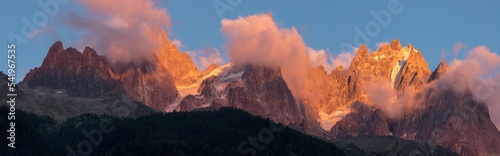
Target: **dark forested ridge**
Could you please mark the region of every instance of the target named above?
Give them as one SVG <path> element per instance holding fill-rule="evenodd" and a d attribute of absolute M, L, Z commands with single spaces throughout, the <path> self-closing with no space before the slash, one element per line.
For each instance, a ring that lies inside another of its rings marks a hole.
<path fill-rule="evenodd" d="M 224 108 L 217 111 L 203 111 L 164 113 L 153 114 L 136 118 L 119 118 L 103 115 L 86 114 L 71 118 L 60 124 L 47 117 L 42 117 L 16 110 L 16 149 L 6 148 L 7 140 L 2 138 L 1 155 L 65 155 L 69 154 L 90 155 L 251 155 L 255 153 L 259 155 L 345 155 L 335 144 L 318 139 L 280 125 L 276 125 L 269 120 L 253 116 L 243 111 L 231 108 Z M 8 124 L 3 117 L 0 124 L 2 130 L 8 129 Z M 0 107 L 0 114 L 8 114 L 8 107 Z"/>
<path fill-rule="evenodd" d="M 48 116 L 39 116 L 16 109 L 16 149 L 7 148 L 8 140 L 4 137 L 9 126 L 5 117 L 0 120 L 0 128 L 3 130 L 0 149 L 0 155 L 51 155 L 167 155 L 316 155 L 451 155 L 457 155 L 438 146 L 433 147 L 410 140 L 404 140 L 394 137 L 372 137 L 366 136 L 339 139 L 329 142 L 316 138 L 281 125 L 276 125 L 271 120 L 253 116 L 242 110 L 231 108 L 223 108 L 217 111 L 211 110 L 200 110 L 189 112 L 157 113 L 135 118 L 119 118 L 107 115 L 86 114 L 71 118 L 59 124 Z M 1 106 L 0 115 L 9 113 L 8 107 Z"/>

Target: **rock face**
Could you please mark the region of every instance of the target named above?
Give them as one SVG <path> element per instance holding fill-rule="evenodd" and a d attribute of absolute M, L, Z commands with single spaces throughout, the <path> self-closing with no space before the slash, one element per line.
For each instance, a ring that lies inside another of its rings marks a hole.
<path fill-rule="evenodd" d="M 161 34 L 160 40 L 161 44 L 161 51 L 156 53 L 156 58 L 158 59 L 158 63 L 164 68 L 170 72 L 175 81 L 176 86 L 180 87 L 181 86 L 188 86 L 196 82 L 201 75 L 201 73 L 195 66 L 188 54 L 184 52 L 180 52 L 176 46 L 168 39 L 166 34 Z"/>
<path fill-rule="evenodd" d="M 228 90 L 227 98 L 230 106 L 244 109 L 262 116 L 268 117 L 286 125 L 299 125 L 304 122 L 304 111 L 302 107 L 295 103 L 293 96 L 282 76 L 280 70 L 276 69 L 275 70 L 262 67 L 246 66 L 245 72 L 243 73 L 242 78 L 243 84 L 240 86 L 236 85 Z"/>
<path fill-rule="evenodd" d="M 28 73 L 23 81 L 29 88 L 42 87 L 67 91 L 67 95 L 81 97 L 99 97 L 110 92 L 126 92 L 129 98 L 147 105 L 158 110 L 164 110 L 167 106 L 178 98 L 178 93 L 175 86 L 174 80 L 168 71 L 159 64 L 159 60 L 145 60 L 127 63 L 121 63 L 109 64 L 103 56 L 99 56 L 92 48 L 86 47 L 82 53 L 73 48 L 64 49 L 61 42 L 57 42 L 52 45 L 49 51 L 41 66 L 32 70 Z"/>
<path fill-rule="evenodd" d="M 199 87 L 199 94 L 186 96 L 181 102 L 177 108 L 178 111 L 190 111 L 197 108 L 208 107 L 216 109 L 223 107 L 235 107 L 246 111 L 254 115 L 269 118 L 282 124 L 296 127 L 303 128 L 307 131 L 317 133 L 319 130 L 319 126 L 311 116 L 299 101 L 296 101 L 283 78 L 279 69 L 273 69 L 249 65 L 244 66 L 231 66 L 219 75 L 210 77 L 204 80 Z"/>
<path fill-rule="evenodd" d="M 148 106 L 158 110 L 163 111 L 173 102 L 178 99 L 178 93 L 175 84 L 174 78 L 170 75 L 168 71 L 160 65 L 154 60 L 144 60 L 140 62 L 118 63 L 114 64 L 111 68 L 113 78 L 120 81 L 125 89 L 127 94 L 131 100 L 138 101 L 147 105 Z"/>
<path fill-rule="evenodd" d="M 62 43 L 58 41 L 52 45 L 48 53 L 41 66 L 30 71 L 22 81 L 32 88 L 39 86 L 44 87 L 66 90 L 69 95 L 75 96 L 98 97 L 107 92 L 123 91 L 119 81 L 112 78 L 109 72 L 109 66 L 104 57 L 98 55 L 92 48 L 86 47 L 83 53 L 81 53 L 77 50 L 73 48 L 64 49 Z"/>
<path fill-rule="evenodd" d="M 448 64 L 447 64 L 446 60 L 443 60 L 434 71 L 429 78 L 428 82 L 431 82 L 438 79 L 444 74 L 445 74 L 448 68 Z"/>
<path fill-rule="evenodd" d="M 463 155 L 495 155 L 500 153 L 500 134 L 491 120 L 486 105 L 475 100 L 469 92 L 464 95 L 458 94 L 450 90 L 442 88 L 428 89 L 425 101 L 422 105 L 427 105 L 426 109 L 408 115 L 399 121 L 391 123 L 394 135 L 406 139 L 416 140 L 442 146 Z"/>

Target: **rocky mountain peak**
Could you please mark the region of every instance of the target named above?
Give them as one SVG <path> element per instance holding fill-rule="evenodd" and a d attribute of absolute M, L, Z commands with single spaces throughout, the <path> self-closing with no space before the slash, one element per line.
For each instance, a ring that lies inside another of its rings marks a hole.
<path fill-rule="evenodd" d="M 92 53 L 90 49 L 86 48 L 86 52 L 83 54 L 74 48 L 63 49 L 63 44 L 59 41 L 52 45 L 47 54 L 41 66 L 30 71 L 25 77 L 22 84 L 27 84 L 29 88 L 42 87 L 46 87 L 54 89 L 65 90 L 68 95 L 90 97 L 97 97 L 108 92 L 122 91 L 123 89 L 119 86 L 119 82 L 111 78 L 111 76 L 108 71 L 109 67 L 105 58 Z M 84 54 L 90 56 L 85 58 Z"/>
<path fill-rule="evenodd" d="M 362 44 L 358 50 L 356 56 L 362 57 L 365 56 L 369 55 L 369 51 L 365 44 Z"/>
<path fill-rule="evenodd" d="M 160 35 L 161 50 L 155 53 L 156 57 L 161 65 L 169 71 L 173 77 L 175 81 L 176 86 L 188 86 L 196 82 L 201 75 L 201 73 L 194 64 L 192 60 L 187 53 L 180 51 L 167 37 L 165 33 Z"/>
<path fill-rule="evenodd" d="M 391 42 L 390 47 L 394 50 L 400 50 L 402 47 L 399 40 L 393 39 Z"/>
<path fill-rule="evenodd" d="M 358 50 L 357 51 L 355 56 L 351 62 L 350 69 L 352 71 L 356 69 L 360 68 L 361 65 L 366 63 L 368 61 L 369 57 L 370 56 L 369 51 L 365 44 L 362 44 Z"/>
<path fill-rule="evenodd" d="M 64 50 L 63 43 L 61 41 L 57 41 L 50 47 L 49 52 L 50 53 L 54 53 L 58 54 L 57 53 L 62 51 Z"/>
<path fill-rule="evenodd" d="M 427 81 L 427 79 L 431 73 L 430 69 L 428 68 L 428 64 L 421 52 L 420 52 L 410 44 L 409 46 L 405 47 L 409 52 L 408 56 L 397 78 L 395 85 L 396 90 L 401 94 L 404 90 L 406 86 L 411 86 L 415 89 L 418 90 L 422 89 L 424 85 Z"/>
<path fill-rule="evenodd" d="M 173 77 L 170 75 L 169 71 L 162 66 L 158 60 L 138 60 L 126 63 L 117 63 L 109 64 L 106 58 L 97 54 L 95 50 L 89 47 L 85 47 L 83 54 L 74 48 L 63 49 L 63 43 L 59 41 L 52 45 L 41 66 L 31 70 L 25 77 L 23 81 L 29 88 L 45 87 L 65 92 L 69 95 L 79 97 L 99 97 L 111 92 L 125 92 L 131 100 L 138 101 L 158 110 L 163 110 L 170 104 L 178 98 L 178 94 Z"/>
<path fill-rule="evenodd" d="M 220 67 L 215 64 L 212 64 L 208 66 L 205 70 L 202 75 L 206 75 L 216 69 Z"/>
<path fill-rule="evenodd" d="M 446 60 L 442 60 L 441 62 L 432 73 L 428 80 L 428 82 L 431 82 L 437 79 L 438 79 L 447 72 L 448 68 L 448 65 Z"/>
<path fill-rule="evenodd" d="M 82 53 L 84 57 L 90 58 L 94 58 L 98 57 L 98 55 L 96 51 L 94 49 L 87 46 L 86 46 L 83 51 L 83 53 Z"/>

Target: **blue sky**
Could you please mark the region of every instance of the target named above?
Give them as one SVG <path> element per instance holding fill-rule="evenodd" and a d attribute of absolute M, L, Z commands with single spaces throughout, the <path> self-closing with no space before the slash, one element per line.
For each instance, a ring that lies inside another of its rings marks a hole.
<path fill-rule="evenodd" d="M 370 49 L 376 50 L 376 43 L 399 39 L 404 46 L 409 42 L 422 51 L 432 71 L 440 61 L 443 50 L 447 52 L 446 58 L 449 62 L 455 57 L 452 51 L 454 45 L 459 42 L 465 43 L 466 47 L 457 57 L 464 57 L 467 48 L 472 48 L 478 45 L 484 45 L 494 52 L 500 52 L 500 1 L 457 1 L 447 0 L 439 1 L 423 0 L 419 1 L 403 0 L 398 1 L 400 11 L 396 14 L 392 14 L 389 22 L 383 27 L 371 13 L 373 11 L 377 13 L 389 10 L 388 3 L 395 3 L 389 0 L 379 1 L 349 1 L 345 0 L 327 1 L 300 1 L 296 0 L 284 2 L 280 1 L 259 1 L 241 0 L 241 3 L 231 4 L 232 0 L 209 0 L 205 1 L 183 0 L 170 0 L 166 1 L 155 1 L 158 7 L 166 8 L 171 18 L 172 27 L 169 38 L 181 40 L 184 46 L 180 50 L 197 50 L 209 46 L 221 49 L 224 56 L 224 37 L 220 31 L 221 25 L 221 19 L 213 4 L 226 5 L 227 11 L 223 12 L 222 18 L 234 19 L 240 16 L 272 12 L 275 21 L 285 28 L 296 27 L 308 46 L 315 49 L 326 49 L 334 55 L 339 53 L 342 49 L 340 45 L 344 43 L 358 46 L 354 40 L 356 36 L 355 27 L 366 33 L 365 26 L 372 24 L 378 24 L 381 28 L 372 36 L 368 36 L 371 42 L 367 44 Z M 75 11 L 85 14 L 86 10 L 81 7 L 77 0 L 70 0 L 65 4 L 60 4 L 60 10 L 52 16 L 47 16 L 47 25 L 38 27 L 42 32 L 29 39 L 27 43 L 18 44 L 17 69 L 17 78 L 21 80 L 29 70 L 40 65 L 50 46 L 57 40 L 61 40 L 65 46 L 78 46 L 82 33 L 65 27 L 63 21 L 67 14 Z M 33 16 L 44 11 L 38 2 L 45 2 L 50 0 L 22 0 L 18 1 L 6 1 L 0 11 L 2 23 L 0 30 L 0 42 L 6 45 L 11 42 L 7 37 L 9 33 L 22 34 L 23 18 L 33 22 Z M 7 53 L 0 55 L 1 60 L 7 60 Z M 7 65 L 0 66 L 0 70 L 6 71 Z"/>

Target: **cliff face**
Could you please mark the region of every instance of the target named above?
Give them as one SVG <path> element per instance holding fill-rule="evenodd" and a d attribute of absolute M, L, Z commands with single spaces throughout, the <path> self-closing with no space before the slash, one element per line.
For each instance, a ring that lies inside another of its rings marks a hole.
<path fill-rule="evenodd" d="M 159 52 L 155 53 L 155 57 L 158 59 L 158 63 L 164 68 L 170 72 L 175 81 L 176 86 L 180 87 L 184 86 L 188 86 L 196 82 L 201 75 L 201 72 L 195 66 L 193 62 L 187 53 L 179 51 L 177 47 L 167 38 L 166 34 L 161 34 L 160 40 L 162 49 Z"/>
<path fill-rule="evenodd" d="M 283 78 L 279 69 L 273 69 L 249 65 L 245 66 L 234 66 L 226 67 L 223 73 L 205 79 L 201 84 L 197 95 L 188 95 L 183 99 L 177 108 L 178 111 L 190 111 L 197 108 L 208 107 L 216 109 L 223 107 L 234 107 L 242 109 L 255 115 L 269 118 L 286 125 L 307 128 L 319 128 L 317 123 L 309 125 L 311 122 L 305 120 L 313 120 L 300 102 L 296 101 Z"/>
<path fill-rule="evenodd" d="M 111 69 L 112 73 L 111 74 L 113 78 L 120 81 L 130 99 L 134 101 L 138 101 L 158 110 L 163 111 L 173 102 L 178 99 L 178 93 L 176 88 L 174 79 L 169 73 L 169 71 L 164 68 L 160 65 L 154 60 L 144 60 L 141 62 L 117 63 L 112 65 Z"/>

